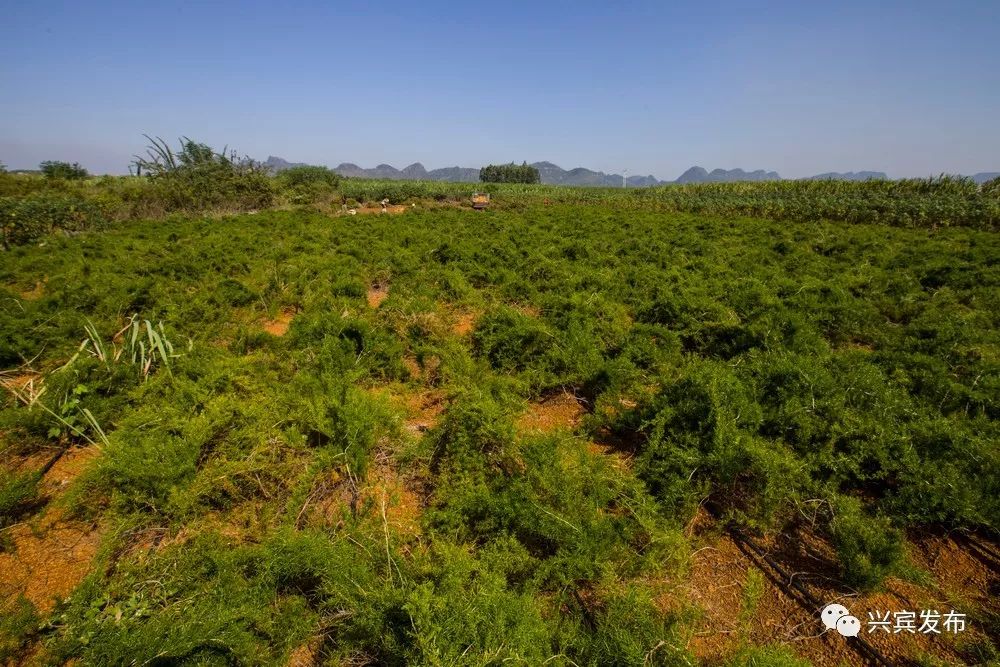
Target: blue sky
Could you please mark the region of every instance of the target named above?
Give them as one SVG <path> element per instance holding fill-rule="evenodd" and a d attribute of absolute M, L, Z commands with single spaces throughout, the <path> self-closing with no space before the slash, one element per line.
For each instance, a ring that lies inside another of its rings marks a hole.
<path fill-rule="evenodd" d="M 478 167 L 487 162 L 550 160 L 562 165 L 674 178 L 690 166 L 776 170 L 788 178 L 835 170 L 880 169 L 895 177 L 1000 170 L 1000 1 L 975 2 L 606 2 L 398 3 L 357 2 L 41 3 L 6 1 L 0 31 L 0 160 L 13 168 L 30 168 L 46 158 L 79 161 L 95 172 L 123 172 L 132 155 L 144 148 L 143 132 L 170 138 L 186 135 L 220 148 L 226 144 L 259 159 L 275 154 L 290 160 L 333 165 L 340 163 Z"/>

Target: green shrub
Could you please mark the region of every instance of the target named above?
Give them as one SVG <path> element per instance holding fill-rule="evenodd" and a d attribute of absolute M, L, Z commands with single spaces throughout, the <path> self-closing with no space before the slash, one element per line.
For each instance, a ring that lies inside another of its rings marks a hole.
<path fill-rule="evenodd" d="M 473 335 L 473 340 L 476 351 L 488 360 L 491 366 L 498 371 L 526 370 L 537 360 L 542 358 L 553 343 L 554 337 L 542 321 L 506 306 L 502 306 L 483 315 L 477 323 Z"/>
<path fill-rule="evenodd" d="M 213 293 L 213 299 L 221 305 L 225 305 L 235 307 L 241 307 L 249 305 L 258 299 L 259 295 L 249 288 L 243 283 L 237 280 L 230 278 L 225 278 L 218 283 Z"/>
<path fill-rule="evenodd" d="M 276 175 L 275 181 L 279 188 L 284 191 L 290 203 L 300 205 L 318 202 L 325 198 L 329 199 L 333 197 L 336 188 L 340 182 L 340 176 L 327 167 L 317 166 L 301 166 L 283 170 Z"/>
<path fill-rule="evenodd" d="M 324 185 L 334 189 L 340 181 L 340 177 L 337 173 L 325 166 L 297 166 L 279 172 L 275 178 L 282 186 L 293 188 L 317 185 Z"/>
<path fill-rule="evenodd" d="M 140 425 L 125 424 L 111 435 L 111 442 L 88 479 L 88 485 L 100 491 L 108 491 L 116 504 L 125 509 L 165 512 L 169 501 L 188 482 L 194 478 L 199 458 L 208 439 L 196 433 L 204 420 L 194 420 L 181 432 L 163 429 L 144 430 Z"/>
<path fill-rule="evenodd" d="M 266 208 L 274 201 L 274 188 L 264 166 L 247 158 L 238 158 L 235 152 L 217 153 L 209 146 L 183 137 L 180 141 L 180 150 L 174 153 L 163 140 L 146 137 L 151 141 L 146 158 L 136 158 L 136 170 L 140 175 L 143 171 L 154 183 L 149 193 L 167 212 L 178 211 L 233 210 L 242 211 Z"/>
<path fill-rule="evenodd" d="M 126 664 L 130 663 L 215 665 L 277 663 L 290 643 L 304 641 L 316 616 L 301 596 L 279 596 L 265 565 L 273 559 L 267 546 L 236 548 L 214 533 L 196 535 L 180 548 L 166 549 L 144 560 L 122 562 L 105 581 L 91 576 L 78 588 L 59 618 L 58 635 L 52 645 L 52 652 L 63 659 L 75 654 L 85 664 Z M 146 583 L 136 586 L 133 576 Z M 340 561 L 340 566 L 349 566 L 351 561 Z"/>
<path fill-rule="evenodd" d="M 429 523 L 437 535 L 448 535 L 459 541 L 487 545 L 513 537 L 531 559 L 523 564 L 522 576 L 548 589 L 599 579 L 602 574 L 613 571 L 619 574 L 673 565 L 680 539 L 658 516 L 643 486 L 621 476 L 607 461 L 591 456 L 578 440 L 558 436 L 515 439 L 510 416 L 500 404 L 482 397 L 464 396 L 454 401 L 443 421 L 430 435 L 434 448 L 431 467 L 438 475 Z"/>
<path fill-rule="evenodd" d="M 905 555 L 903 536 L 886 517 L 868 515 L 858 498 L 840 497 L 834 507 L 834 517 L 829 527 L 832 542 L 841 566 L 841 575 L 846 583 L 864 590 L 872 589 L 880 584 L 887 575 L 900 573 L 905 565 Z"/>
<path fill-rule="evenodd" d="M 385 379 L 404 379 L 409 375 L 403 363 L 403 346 L 398 338 L 381 326 L 374 326 L 366 320 L 353 318 L 341 317 L 337 314 L 323 312 L 314 314 L 304 314 L 296 318 L 291 327 L 290 340 L 294 346 L 307 350 L 309 356 L 323 369 L 340 373 L 367 373 L 373 377 Z"/>
<path fill-rule="evenodd" d="M 595 619 L 595 628 L 585 654 L 591 664 L 624 667 L 634 665 L 650 665 L 663 666 L 692 664 L 683 646 L 683 640 L 673 625 L 673 618 L 664 615 L 657 607 L 649 591 L 637 586 L 632 586 L 603 601 Z"/>
<path fill-rule="evenodd" d="M 71 163 L 60 161 L 46 161 L 39 164 L 39 169 L 46 178 L 53 179 L 80 180 L 86 179 L 89 175 L 88 171 L 78 163 Z"/>
<path fill-rule="evenodd" d="M 404 608 L 412 624 L 412 648 L 408 656 L 408 664 L 498 664 L 504 662 L 519 664 L 542 664 L 551 654 L 548 624 L 544 620 L 538 599 L 530 594 L 511 589 L 503 572 L 491 569 L 488 562 L 477 561 L 459 547 L 439 546 L 434 555 L 433 566 L 425 580 L 415 585 L 408 594 Z"/>
<path fill-rule="evenodd" d="M 59 231 L 69 233 L 74 233 L 102 228 L 106 221 L 100 208 L 93 203 L 77 196 L 51 192 L 39 192 L 20 199 L 10 197 L 0 198 L 0 225 L 3 235 L 4 248 L 33 242 L 45 235 Z"/>
<path fill-rule="evenodd" d="M 488 460 L 498 461 L 510 455 L 515 436 L 510 409 L 489 397 L 483 396 L 466 395 L 455 400 L 440 423 L 430 434 L 434 446 L 432 466 L 439 469 L 444 463 L 455 468 L 477 470 Z"/>
<path fill-rule="evenodd" d="M 712 488 L 720 490 L 719 499 L 723 502 L 732 501 L 737 508 L 752 500 L 752 487 L 769 482 L 767 476 L 781 469 L 753 466 L 754 438 L 746 429 L 755 427 L 760 419 L 759 407 L 750 393 L 727 365 L 712 361 L 698 361 L 689 363 L 678 379 L 666 386 L 647 410 L 649 415 L 641 430 L 647 435 L 638 462 L 638 471 L 656 497 L 668 508 L 686 513 Z"/>
<path fill-rule="evenodd" d="M 8 599 L 0 607 L 0 661 L 4 664 L 16 664 L 18 658 L 32 635 L 39 630 L 40 620 L 36 609 L 32 603 L 22 596 L 18 595 Z"/>
<path fill-rule="evenodd" d="M 34 473 L 14 473 L 0 469 L 0 529 L 16 522 L 23 514 L 31 509 L 38 502 L 38 483 L 40 476 Z"/>

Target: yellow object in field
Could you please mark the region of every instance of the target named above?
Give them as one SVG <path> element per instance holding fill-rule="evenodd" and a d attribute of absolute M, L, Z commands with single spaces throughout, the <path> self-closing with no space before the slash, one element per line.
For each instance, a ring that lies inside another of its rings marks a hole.
<path fill-rule="evenodd" d="M 472 204 L 474 209 L 482 209 L 487 207 L 490 202 L 490 194 L 488 193 L 477 192 L 472 195 Z"/>

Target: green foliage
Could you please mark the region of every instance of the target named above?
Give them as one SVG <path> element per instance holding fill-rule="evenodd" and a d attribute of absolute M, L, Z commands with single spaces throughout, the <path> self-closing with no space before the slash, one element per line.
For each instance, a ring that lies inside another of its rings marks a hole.
<path fill-rule="evenodd" d="M 431 436 L 435 448 L 431 465 L 439 476 L 430 521 L 435 531 L 466 543 L 489 544 L 500 538 L 513 537 L 529 557 L 519 567 L 519 579 L 550 589 L 596 579 L 611 572 L 636 571 L 676 563 L 679 535 L 657 518 L 650 498 L 642 487 L 624 479 L 603 461 L 593 459 L 578 442 L 557 437 L 516 440 L 509 417 L 501 404 L 483 396 L 467 396 L 457 400 Z"/>
<path fill-rule="evenodd" d="M 0 469 L 0 528 L 4 528 L 14 523 L 24 514 L 32 509 L 38 500 L 38 487 L 39 475 L 31 472 L 19 474 Z"/>
<path fill-rule="evenodd" d="M 725 662 L 726 667 L 808 667 L 812 664 L 807 660 L 798 657 L 790 648 L 783 646 L 764 646 L 760 647 L 747 648 L 740 651 L 734 656 Z"/>
<path fill-rule="evenodd" d="M 70 365 L 78 359 L 81 354 L 88 354 L 97 359 L 109 370 L 116 365 L 132 365 L 136 367 L 139 376 L 145 379 L 157 368 L 163 367 L 169 372 L 172 357 L 180 356 L 175 353 L 173 345 L 167 337 L 161 321 L 155 328 L 148 320 L 142 320 L 134 313 L 124 326 L 113 337 L 110 343 L 106 344 L 94 324 L 88 320 L 85 330 L 86 335 L 77 352 L 65 366 Z M 85 386 L 79 385 L 74 391 L 78 394 L 81 386 L 86 390 Z M 121 348 L 117 344 L 117 339 L 121 339 Z"/>
<path fill-rule="evenodd" d="M 991 197 L 1000 198 L 1000 177 L 996 177 L 982 184 L 980 187 L 983 194 Z"/>
<path fill-rule="evenodd" d="M 0 609 L 0 660 L 5 664 L 14 664 L 21 654 L 31 636 L 39 630 L 40 619 L 34 605 L 20 594 L 7 599 Z"/>
<path fill-rule="evenodd" d="M 535 168 L 525 165 L 492 165 L 483 169 L 492 181 L 480 186 L 492 193 L 491 209 L 518 210 L 541 204 L 567 204 L 597 206 L 616 211 L 684 212 L 727 217 L 751 216 L 808 223 L 820 219 L 910 227 L 969 226 L 987 230 L 1000 227 L 1000 200 L 995 182 L 979 186 L 967 179 L 948 177 L 891 181 L 786 181 L 694 184 L 628 189 L 539 185 Z M 328 210 L 335 203 L 391 201 L 395 203 L 418 200 L 467 202 L 475 188 L 471 184 L 404 180 L 342 179 L 324 167 L 293 168 L 271 177 L 263 165 L 224 149 L 220 154 L 205 144 L 182 138 L 176 150 L 161 139 L 148 137 L 150 144 L 144 156 L 135 158 L 133 173 L 151 178 L 106 177 L 84 181 L 16 174 L 0 174 L 0 197 L 23 197 L 33 192 L 48 191 L 80 197 L 94 204 L 111 220 L 158 218 L 177 212 L 260 210 L 276 204 L 289 203 Z"/>
<path fill-rule="evenodd" d="M 683 664 L 688 620 L 661 611 L 662 582 L 681 570 L 688 549 L 683 530 L 701 501 L 737 525 L 778 529 L 806 513 L 837 550 L 845 578 L 862 587 L 904 570 L 902 531 L 914 526 L 993 530 L 1000 522 L 1000 453 L 997 449 L 998 241 L 981 192 L 957 181 L 856 186 L 773 185 L 659 189 L 639 193 L 490 184 L 496 206 L 485 212 L 421 206 L 403 216 L 337 217 L 302 210 L 150 223 L 142 213 L 167 175 L 59 184 L 34 175 L 0 177 L 0 192 L 15 198 L 68 193 L 108 207 L 116 229 L 11 248 L 0 265 L 0 359 L 11 369 L 30 363 L 44 381 L 41 400 L 74 428 L 12 398 L 0 405 L 0 440 L 18 455 L 89 438 L 104 448 L 75 483 L 66 506 L 110 526 L 95 570 L 46 627 L 53 661 L 285 664 L 294 647 L 313 645 L 319 664 L 523 663 L 582 664 Z M 465 199 L 472 185 L 344 180 L 339 194 L 369 201 L 385 196 Z M 589 414 L 547 434 L 534 433 L 517 420 L 527 402 L 567 390 Z M 963 228 L 902 228 L 906 207 L 948 200 Z M 697 205 L 802 219 L 802 224 L 665 212 Z M 768 648 L 743 651 L 733 664 L 795 664 L 788 654 Z M 23 519 L 34 506 L 23 482 L 11 480 L 11 505 Z M 195 145 L 173 168 L 198 170 L 217 159 Z M 175 343 L 149 367 L 150 331 Z M 364 303 L 372 282 L 388 286 L 389 296 L 378 309 Z M 825 223 L 809 215 L 825 207 L 860 224 Z M 292 319 L 284 336 L 263 331 L 277 316 Z M 450 329 L 462 314 L 475 315 L 472 331 Z M 876 201 L 887 202 L 878 224 L 867 224 Z M 748 585 L 742 612 L 749 617 L 757 594 Z M 588 444 L 605 442 L 623 454 L 605 455 Z M 856 197 L 859 208 L 835 210 Z"/>
<path fill-rule="evenodd" d="M 649 592 L 637 586 L 633 586 L 611 596 L 604 602 L 595 618 L 595 630 L 588 658 L 589 664 L 611 665 L 624 667 L 630 665 L 680 665 L 689 664 L 689 659 L 680 647 L 683 643 L 672 623 L 673 619 L 662 614 L 657 608 Z"/>
<path fill-rule="evenodd" d="M 296 344 L 307 348 L 307 354 L 323 368 L 338 372 L 351 374 L 362 373 L 383 379 L 403 379 L 408 375 L 402 361 L 403 347 L 400 341 L 383 326 L 374 325 L 363 319 L 336 316 L 328 313 L 300 316 L 295 323 L 291 335 Z"/>
<path fill-rule="evenodd" d="M 412 624 L 412 647 L 408 657 L 410 664 L 490 664 L 504 662 L 523 664 L 539 664 L 549 657 L 549 636 L 539 603 L 531 594 L 510 587 L 503 571 L 489 566 L 489 562 L 472 558 L 463 549 L 452 547 L 435 554 L 434 567 L 427 580 L 413 587 L 403 607 Z"/>
<path fill-rule="evenodd" d="M 46 178 L 51 179 L 80 180 L 88 178 L 89 174 L 87 170 L 78 163 L 71 163 L 60 161 L 46 161 L 39 164 L 39 169 Z"/>
<path fill-rule="evenodd" d="M 640 430 L 647 435 L 638 464 L 639 473 L 657 497 L 668 507 L 688 513 L 709 494 L 716 503 L 746 519 L 772 520 L 788 507 L 801 484 L 794 455 L 779 442 L 766 442 L 753 433 L 761 418 L 760 409 L 753 396 L 728 365 L 716 362 L 692 362 L 653 400 L 648 410 L 649 417 Z"/>
<path fill-rule="evenodd" d="M 840 498 L 834 508 L 834 517 L 830 524 L 830 534 L 841 565 L 841 574 L 845 582 L 861 589 L 869 589 L 879 584 L 886 575 L 900 573 L 905 563 L 905 552 L 901 533 L 893 527 L 887 518 L 867 514 L 859 500 L 852 498 Z"/>
<path fill-rule="evenodd" d="M 230 549 L 215 535 L 200 536 L 182 548 L 170 550 L 143 565 L 134 562 L 102 586 L 93 578 L 77 591 L 70 606 L 60 615 L 61 634 L 53 649 L 58 656 L 79 655 L 83 662 L 115 663 L 164 661 L 179 664 L 257 664 L 276 661 L 290 640 L 303 638 L 315 616 L 299 597 L 275 598 L 276 577 L 263 568 L 271 560 L 270 545 L 256 549 Z M 145 583 L 137 587 L 131 584 L 131 576 L 140 576 Z"/>
<path fill-rule="evenodd" d="M 548 330 L 544 322 L 509 307 L 501 307 L 484 315 L 477 324 L 473 336 L 476 351 L 487 359 L 495 370 L 502 371 L 524 370 L 543 358 L 547 349 L 552 345 L 554 336 Z"/>
<path fill-rule="evenodd" d="M 239 158 L 235 152 L 216 152 L 206 144 L 199 143 L 185 137 L 179 141 L 180 149 L 176 154 L 162 139 L 146 137 L 151 141 L 146 157 L 135 157 L 136 175 L 146 174 L 153 182 L 149 195 L 167 212 L 181 211 L 228 210 L 244 211 L 265 208 L 274 201 L 274 188 L 265 168 L 249 158 Z"/>
<path fill-rule="evenodd" d="M 479 176 L 482 183 L 503 183 L 536 184 L 540 183 L 540 174 L 537 168 L 529 166 L 526 162 L 519 166 L 513 163 L 502 165 L 489 165 L 481 168 Z"/>
<path fill-rule="evenodd" d="M 335 172 L 327 167 L 321 166 L 298 166 L 280 171 L 276 178 L 284 187 L 296 188 L 317 185 L 324 185 L 333 188 L 339 184 L 340 176 Z"/>
<path fill-rule="evenodd" d="M 92 202 L 72 195 L 67 195 L 54 192 L 40 192 L 23 198 L 4 197 L 0 199 L 0 228 L 3 234 L 2 240 L 4 248 L 33 242 L 47 234 L 58 232 L 70 234 L 102 228 L 105 224 L 105 219 L 99 207 Z"/>
<path fill-rule="evenodd" d="M 668 185 L 650 188 L 599 188 L 513 183 L 488 183 L 485 187 L 491 194 L 491 209 L 522 210 L 527 207 L 556 203 L 599 207 L 617 211 L 648 211 L 690 213 L 728 218 L 752 217 L 808 223 L 818 220 L 830 220 L 861 224 L 877 224 L 902 227 L 936 228 L 947 226 L 966 226 L 982 229 L 1000 229 L 1000 201 L 993 186 L 983 189 L 968 179 L 942 178 L 874 181 L 778 181 Z M 340 186 L 343 194 L 359 201 L 378 201 L 384 197 L 397 201 L 420 199 L 467 201 L 474 189 L 467 184 L 412 181 L 387 181 L 368 179 L 345 179 Z"/>
<path fill-rule="evenodd" d="M 333 198 L 337 187 L 341 180 L 339 175 L 329 168 L 321 166 L 299 166 L 283 170 L 276 175 L 275 182 L 291 203 L 300 205 L 318 203 L 325 199 L 329 200 Z"/>

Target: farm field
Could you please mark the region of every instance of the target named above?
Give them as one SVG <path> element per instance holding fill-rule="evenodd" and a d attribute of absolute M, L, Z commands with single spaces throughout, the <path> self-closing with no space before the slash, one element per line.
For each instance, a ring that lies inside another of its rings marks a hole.
<path fill-rule="evenodd" d="M 864 664 L 847 639 L 822 630 L 817 614 L 785 574 L 823 603 L 839 602 L 863 619 L 874 610 L 957 610 L 968 617 L 963 633 L 864 635 L 893 664 L 996 664 L 1000 657 L 1000 252 L 996 198 L 885 191 L 885 207 L 855 184 L 846 200 L 831 197 L 833 185 L 678 188 L 629 195 L 567 188 L 497 189 L 493 209 L 475 212 L 442 185 L 439 198 L 412 185 L 344 181 L 339 187 L 358 205 L 392 195 L 398 215 L 346 215 L 340 206 L 198 215 L 177 209 L 150 220 L 139 207 L 81 235 L 36 235 L 0 254 L 0 365 L 4 392 L 0 422 L 0 658 L 12 664 L 297 665 L 427 664 L 742 665 Z"/>

